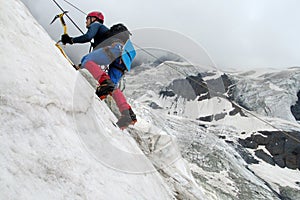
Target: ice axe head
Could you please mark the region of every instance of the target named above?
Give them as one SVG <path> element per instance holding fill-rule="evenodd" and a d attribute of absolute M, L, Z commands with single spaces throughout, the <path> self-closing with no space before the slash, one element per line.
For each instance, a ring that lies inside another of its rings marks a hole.
<path fill-rule="evenodd" d="M 56 15 L 50 24 L 51 24 L 58 18 L 60 18 L 60 20 L 62 24 L 64 30 L 64 34 L 67 34 L 67 27 L 65 22 L 63 18 L 63 15 L 67 13 L 68 13 L 68 11 L 64 11 L 63 13 Z"/>
<path fill-rule="evenodd" d="M 64 26 L 65 24 L 65 23 L 63 19 L 63 15 L 67 13 L 68 13 L 68 11 L 64 11 L 64 12 L 55 16 L 53 20 L 52 20 L 50 24 L 52 24 L 56 19 L 60 18 L 61 21 Z"/>

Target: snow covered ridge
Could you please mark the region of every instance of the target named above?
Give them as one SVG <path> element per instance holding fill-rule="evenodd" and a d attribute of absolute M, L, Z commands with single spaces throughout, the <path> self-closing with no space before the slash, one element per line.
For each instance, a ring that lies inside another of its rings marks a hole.
<path fill-rule="evenodd" d="M 291 102 L 290 99 L 295 99 L 296 94 L 299 93 L 300 82 L 299 80 L 300 68 L 294 68 L 283 71 L 270 73 L 268 71 L 253 78 L 253 74 L 245 72 L 238 76 L 234 74 L 230 75 L 223 74 L 219 78 L 213 79 L 209 78 L 205 82 L 202 77 L 210 77 L 214 75 L 213 73 L 199 74 L 196 76 L 191 76 L 183 80 L 188 80 L 194 91 L 194 94 L 200 98 L 196 100 L 201 101 L 207 99 L 216 92 L 226 93 L 230 98 L 237 101 L 242 105 L 250 105 L 245 108 L 250 107 L 252 111 L 262 110 L 270 112 L 262 113 L 262 114 L 279 117 L 284 119 L 288 116 L 293 116 L 292 122 L 296 121 L 291 109 L 293 107 L 295 111 L 297 106 L 290 104 L 296 100 Z M 257 149 L 260 145 L 266 148 L 267 152 L 261 149 L 255 151 L 256 156 L 273 165 L 276 164 L 281 167 L 287 167 L 291 169 L 300 169 L 300 135 L 299 128 L 289 129 L 282 129 L 279 125 L 278 130 L 272 131 L 259 131 L 258 133 L 254 133 L 249 137 L 239 140 L 240 144 L 247 148 Z M 238 113 L 242 116 L 248 116 L 240 108 L 232 104 L 232 109 L 228 113 L 222 112 L 199 118 L 200 120 L 209 121 L 215 120 L 217 121 L 223 118 L 228 114 L 230 116 L 235 115 Z M 176 83 L 181 81 L 177 80 L 172 83 L 169 89 L 175 92 L 176 94 L 188 99 L 190 99 L 179 91 L 186 91 L 188 90 L 178 88 L 185 84 L 180 84 L 180 86 L 176 86 Z M 218 90 L 219 87 L 213 87 L 220 85 L 218 82 L 224 83 L 224 92 Z M 190 79 L 198 79 L 198 82 L 191 82 Z M 200 87 L 198 83 L 202 83 L 204 87 Z M 250 75 L 251 82 L 246 78 Z M 282 113 L 289 113 L 289 115 L 282 115 Z M 278 103 L 281 106 L 279 111 Z M 259 105 L 255 104 L 259 101 Z M 248 88 L 246 89 L 239 89 L 241 88 Z M 244 79 L 239 76 L 245 77 Z M 257 99 L 254 101 L 251 99 Z"/>
<path fill-rule="evenodd" d="M 153 123 L 167 130 L 168 134 L 175 135 L 184 158 L 189 162 L 193 174 L 198 184 L 204 188 L 204 192 L 209 199 L 235 199 L 238 195 L 239 199 L 298 199 L 300 187 L 299 183 L 299 144 L 290 138 L 288 140 L 286 133 L 299 138 L 299 125 L 294 120 L 289 121 L 260 114 L 254 110 L 251 111 L 263 121 L 259 120 L 242 109 L 225 99 L 220 97 L 219 93 L 234 100 L 239 93 L 237 88 L 243 87 L 243 82 L 239 81 L 241 76 L 246 79 L 246 74 L 253 75 L 257 72 L 223 73 L 214 71 L 204 72 L 198 72 L 193 66 L 172 62 L 167 62 L 156 67 L 143 65 L 131 72 L 126 79 L 126 95 L 132 97 L 140 112 Z M 259 86 L 248 91 L 243 91 L 242 95 L 246 96 L 255 91 L 257 96 L 261 95 Z M 283 71 L 283 76 L 273 76 L 284 78 L 280 80 L 274 80 L 274 82 L 291 81 L 284 74 L 290 74 Z M 289 89 L 296 91 L 292 95 L 297 95 L 298 83 L 293 83 L 294 88 Z M 272 127 L 268 123 L 284 131 L 284 134 Z M 259 73 L 262 77 L 263 74 L 271 76 L 270 72 Z M 290 112 L 290 105 L 282 108 Z M 247 102 L 247 97 L 244 102 L 239 102 L 243 107 Z M 170 68 L 169 64 L 178 66 Z M 266 96 L 272 98 L 271 92 Z M 174 68 L 184 73 L 178 73 Z M 279 89 L 273 84 L 272 88 Z M 252 106 L 260 108 L 258 104 Z M 299 68 L 286 70 L 299 70 Z M 273 103 L 277 100 L 275 95 Z M 178 75 L 186 73 L 186 76 Z M 289 88 L 282 85 L 283 88 Z"/>
<path fill-rule="evenodd" d="M 245 72 L 241 75 L 231 74 L 226 74 L 216 77 L 214 72 L 200 73 L 195 76 L 189 76 L 185 79 L 177 79 L 159 93 L 164 97 L 174 97 L 176 95 L 188 100 L 205 101 L 219 94 L 223 94 L 233 100 L 239 102 L 241 106 L 249 105 L 251 111 L 264 110 L 271 111 L 262 114 L 284 118 L 288 115 L 278 115 L 282 113 L 287 113 L 294 117 L 290 122 L 295 122 L 295 118 L 292 114 L 291 107 L 295 108 L 290 101 L 286 101 L 294 98 L 299 91 L 300 83 L 298 80 L 300 73 L 300 68 L 294 68 L 283 71 L 274 73 L 267 72 L 257 77 L 253 78 L 253 71 L 250 73 Z M 267 153 L 261 149 L 255 151 L 256 156 L 273 165 L 276 164 L 281 167 L 287 167 L 291 169 L 300 169 L 300 135 L 299 128 L 290 129 L 290 128 L 280 131 L 282 128 L 278 125 L 278 130 L 270 131 L 259 131 L 244 139 L 240 139 L 238 143 L 247 148 L 257 149 L 260 146 L 265 146 Z M 212 122 L 222 120 L 226 115 L 231 116 L 238 114 L 243 117 L 247 117 L 248 113 L 243 112 L 243 110 L 232 103 L 231 109 L 227 111 L 223 110 L 219 112 L 215 112 L 209 115 L 198 117 L 199 120 Z M 275 112 L 279 109 L 278 104 L 282 105 L 279 113 Z M 251 75 L 250 80 L 246 78 Z M 283 96 L 278 99 L 278 95 Z M 173 114 L 177 114 L 176 110 Z M 268 87 L 267 92 L 265 87 Z M 273 109 L 275 106 L 277 110 Z M 281 83 L 276 85 L 276 83 Z"/>
<path fill-rule="evenodd" d="M 259 72 L 261 73 L 255 74 L 254 72 L 234 73 L 233 78 L 237 84 L 236 83 L 234 98 L 237 102 L 239 102 L 245 107 L 258 113 L 266 116 L 275 117 L 288 120 L 295 123 L 296 119 L 293 113 L 297 113 L 297 110 L 291 113 L 291 107 L 295 105 L 298 100 L 297 94 L 299 91 L 300 79 L 299 81 L 300 73 L 300 69 L 296 67 L 292 68 L 280 71 L 279 70 L 273 71 L 265 71 L 265 73 Z"/>

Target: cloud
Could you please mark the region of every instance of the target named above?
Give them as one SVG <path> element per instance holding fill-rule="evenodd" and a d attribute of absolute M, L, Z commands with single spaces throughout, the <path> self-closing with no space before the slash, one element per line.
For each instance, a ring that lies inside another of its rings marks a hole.
<path fill-rule="evenodd" d="M 300 33 L 300 28 L 299 24 L 300 14 L 297 9 L 299 8 L 300 2 L 296 0 L 288 0 L 284 1 L 280 0 L 246 0 L 242 1 L 234 0 L 221 1 L 217 0 L 188 0 L 184 1 L 174 0 L 154 0 L 150 1 L 132 0 L 123 1 L 113 0 L 108 1 L 90 0 L 74 0 L 71 2 L 85 12 L 95 10 L 99 10 L 103 12 L 105 16 L 105 23 L 109 26 L 117 22 L 123 22 L 131 29 L 138 29 L 146 27 L 155 27 L 173 30 L 192 38 L 204 47 L 219 67 L 258 67 L 262 66 L 277 67 L 300 66 L 300 58 L 298 54 L 300 43 L 299 37 Z M 37 0 L 33 1 L 29 0 L 23 0 L 40 23 L 49 33 L 54 40 L 58 40 L 62 31 L 59 23 L 48 25 L 54 16 L 60 11 L 52 1 Z M 64 9 L 68 10 L 70 15 L 85 33 L 85 16 L 80 12 L 68 4 L 63 0 L 56 0 L 62 5 Z M 67 51 L 77 63 L 80 57 L 88 51 L 88 46 L 74 45 L 71 47 L 67 47 Z M 67 20 L 70 36 L 77 36 L 81 33 Z M 74 51 L 80 49 L 79 55 L 74 55 Z"/>

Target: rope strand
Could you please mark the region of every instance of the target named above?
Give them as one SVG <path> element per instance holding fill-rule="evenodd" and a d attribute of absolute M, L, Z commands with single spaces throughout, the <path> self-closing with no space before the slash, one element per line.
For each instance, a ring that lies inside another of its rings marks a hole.
<path fill-rule="evenodd" d="M 66 0 L 62 0 L 65 2 L 70 5 L 74 8 L 80 12 L 85 15 L 87 15 L 87 13 L 86 13 L 73 4 Z"/>
<path fill-rule="evenodd" d="M 68 18 L 79 31 L 83 34 L 85 33 L 80 29 L 80 27 L 70 18 L 72 17 L 68 17 L 70 16 L 66 13 L 65 14 Z M 65 10 L 58 4 L 56 0 L 52 0 L 59 8 L 62 12 L 65 12 Z"/>

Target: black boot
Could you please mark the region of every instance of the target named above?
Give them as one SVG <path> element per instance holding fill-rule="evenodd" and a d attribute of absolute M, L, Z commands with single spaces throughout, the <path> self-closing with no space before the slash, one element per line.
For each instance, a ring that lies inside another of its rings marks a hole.
<path fill-rule="evenodd" d="M 97 88 L 96 91 L 96 95 L 102 100 L 106 98 L 108 96 L 106 95 L 111 95 L 113 91 L 115 86 L 113 82 L 109 79 L 104 80 Z"/>
<path fill-rule="evenodd" d="M 126 110 L 122 111 L 121 116 L 117 123 L 117 124 L 122 130 L 126 128 L 130 125 L 134 125 L 137 121 L 136 116 L 132 110 L 131 108 L 128 110 Z"/>

